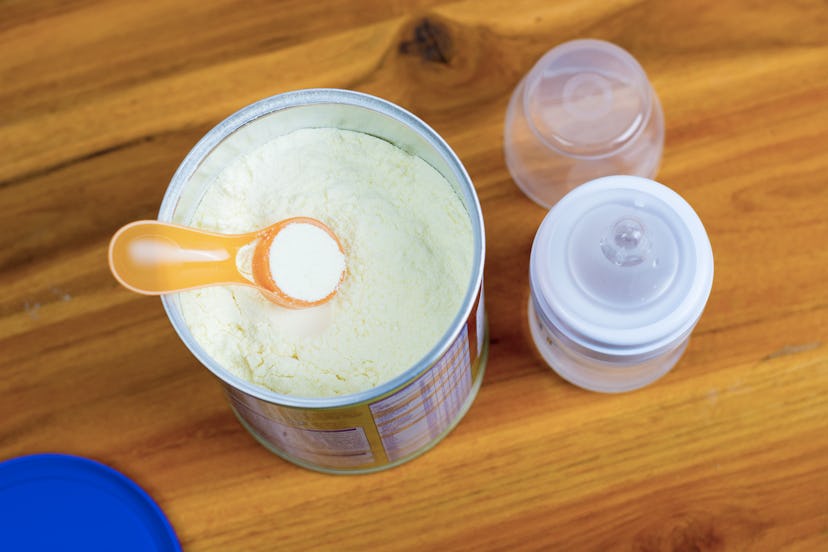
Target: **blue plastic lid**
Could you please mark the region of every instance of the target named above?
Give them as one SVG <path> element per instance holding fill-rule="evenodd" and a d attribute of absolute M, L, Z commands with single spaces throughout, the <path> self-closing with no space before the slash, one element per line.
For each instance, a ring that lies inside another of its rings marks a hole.
<path fill-rule="evenodd" d="M 172 527 L 161 510 L 151 497 L 127 477 L 107 466 L 87 458 L 58 454 L 39 454 L 16 458 L 0 463 L 0 538 L 4 550 L 64 550 L 103 551 L 180 551 L 181 547 Z"/>

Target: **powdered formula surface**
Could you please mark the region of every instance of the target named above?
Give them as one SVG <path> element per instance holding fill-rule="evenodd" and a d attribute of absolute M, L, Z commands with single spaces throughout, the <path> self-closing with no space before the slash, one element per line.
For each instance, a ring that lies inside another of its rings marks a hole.
<path fill-rule="evenodd" d="M 302 129 L 272 140 L 256 150 L 238 158 L 219 175 L 198 206 L 191 225 L 223 233 L 247 233 L 288 217 L 309 216 L 326 223 L 341 241 L 346 255 L 346 276 L 333 300 L 318 308 L 291 311 L 274 305 L 253 289 L 242 286 L 212 287 L 181 293 L 182 312 L 197 342 L 224 368 L 235 375 L 276 392 L 302 397 L 329 397 L 367 390 L 384 383 L 416 363 L 440 340 L 459 310 L 471 277 L 473 242 L 471 223 L 464 205 L 446 180 L 427 163 L 378 138 L 355 132 L 329 128 Z"/>

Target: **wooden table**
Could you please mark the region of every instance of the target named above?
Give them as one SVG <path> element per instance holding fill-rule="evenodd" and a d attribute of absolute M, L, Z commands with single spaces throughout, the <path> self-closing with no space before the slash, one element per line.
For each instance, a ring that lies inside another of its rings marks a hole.
<path fill-rule="evenodd" d="M 7 0 L 0 4 L 0 448 L 0 459 L 52 450 L 96 458 L 131 476 L 160 502 L 187 550 L 423 549 L 666 550 L 828 550 L 828 81 L 828 6 L 823 2 L 553 2 L 533 0 L 302 2 L 159 1 Z M 213 376 L 194 359 L 174 333 L 158 301 L 119 288 L 107 269 L 105 254 L 110 234 L 130 220 L 154 217 L 166 186 L 177 165 L 202 134 L 231 112 L 257 99 L 305 86 L 350 88 L 386 97 L 421 116 L 446 138 L 470 171 L 482 202 L 487 230 L 486 288 L 491 329 L 491 355 L 482 391 L 460 426 L 432 452 L 402 467 L 369 476 L 334 477 L 286 464 L 260 446 L 235 421 Z M 525 309 L 530 244 L 545 211 L 523 196 L 505 170 L 501 136 L 506 104 L 515 84 L 547 49 L 578 36 L 607 39 L 626 48 L 642 63 L 661 99 L 667 120 L 666 148 L 658 179 L 681 193 L 696 209 L 710 234 L 717 265 L 712 297 L 683 359 L 671 373 L 647 389 L 616 396 L 589 393 L 567 384 L 546 367 L 530 344 Z"/>

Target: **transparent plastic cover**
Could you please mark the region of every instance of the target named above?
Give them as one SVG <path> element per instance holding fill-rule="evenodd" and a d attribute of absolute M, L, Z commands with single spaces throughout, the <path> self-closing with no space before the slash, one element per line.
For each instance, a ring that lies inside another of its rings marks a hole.
<path fill-rule="evenodd" d="M 573 155 L 587 156 L 609 154 L 635 135 L 646 119 L 651 105 L 649 84 L 641 68 L 629 54 L 616 46 L 602 41 L 582 40 L 565 44 L 553 50 L 540 61 L 527 80 L 526 111 L 536 129 L 550 145 Z"/>

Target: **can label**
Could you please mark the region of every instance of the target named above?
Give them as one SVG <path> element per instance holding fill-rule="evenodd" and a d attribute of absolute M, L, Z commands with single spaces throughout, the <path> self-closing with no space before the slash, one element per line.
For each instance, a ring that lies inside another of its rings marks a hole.
<path fill-rule="evenodd" d="M 322 409 L 292 407 L 266 402 L 226 385 L 227 394 L 233 407 L 251 431 L 277 451 L 294 460 L 322 468 L 341 471 L 378 468 L 413 455 L 438 439 L 457 421 L 471 395 L 476 379 L 481 376 L 480 358 L 484 347 L 485 315 L 482 285 L 476 303 L 460 333 L 440 359 L 416 378 L 393 391 L 366 403 Z"/>
<path fill-rule="evenodd" d="M 392 395 L 370 405 L 370 409 L 388 460 L 394 462 L 413 453 L 443 433 L 456 418 L 471 388 L 471 366 L 469 355 L 467 326 L 440 361 L 427 371 L 416 381 Z"/>

